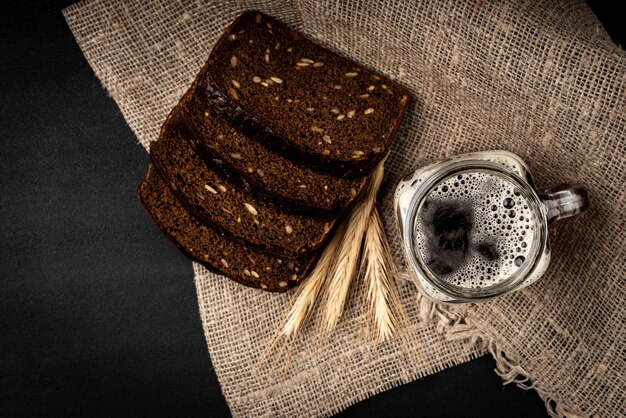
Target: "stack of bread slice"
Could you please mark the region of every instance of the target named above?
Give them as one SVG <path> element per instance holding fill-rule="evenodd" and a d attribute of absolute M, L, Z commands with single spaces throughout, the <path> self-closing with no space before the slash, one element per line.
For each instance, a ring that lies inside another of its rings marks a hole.
<path fill-rule="evenodd" d="M 409 94 L 403 87 L 316 44 L 277 20 L 256 11 L 248 11 L 239 16 L 226 30 L 191 86 L 163 123 L 158 140 L 151 143 L 148 172 L 139 187 L 138 194 L 144 206 L 160 229 L 183 251 L 212 270 L 243 284 L 269 291 L 284 291 L 300 283 L 311 269 L 335 224 L 351 207 L 364 187 L 373 168 L 384 158 L 408 104 Z"/>

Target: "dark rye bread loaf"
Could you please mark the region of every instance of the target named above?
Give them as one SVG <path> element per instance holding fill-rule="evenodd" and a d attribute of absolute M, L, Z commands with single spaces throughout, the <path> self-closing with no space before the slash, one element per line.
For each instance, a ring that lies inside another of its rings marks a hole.
<path fill-rule="evenodd" d="M 392 139 L 405 112 L 409 99 L 408 91 L 396 83 L 316 44 L 275 19 L 256 11 L 248 11 L 239 16 L 227 29 L 212 51 L 207 63 L 206 95 L 220 116 L 264 145 L 270 147 L 299 162 L 336 173 L 360 176 L 370 171 L 386 154 Z"/>
<path fill-rule="evenodd" d="M 148 172 L 138 188 L 138 195 L 143 205 L 159 228 L 187 255 L 200 262 L 212 271 L 222 274 L 244 285 L 269 291 L 282 292 L 298 284 L 311 268 L 315 259 L 315 254 L 289 259 L 283 259 L 256 251 L 239 243 L 226 238 L 211 228 L 205 226 L 188 213 L 172 193 L 150 163 Z"/>
<path fill-rule="evenodd" d="M 314 251 L 322 244 L 335 222 L 336 217 L 317 217 L 288 211 L 267 200 L 261 198 L 237 178 L 231 177 L 214 165 L 212 161 L 204 160 L 195 152 L 183 135 L 180 126 L 182 119 L 179 109 L 175 108 L 170 114 L 163 125 L 158 141 L 150 143 L 150 153 L 151 159 L 163 177 L 184 205 L 198 218 L 203 222 L 229 234 L 233 238 L 246 242 L 263 250 L 279 255 L 295 255 Z"/>
<path fill-rule="evenodd" d="M 299 164 L 251 139 L 217 116 L 204 95 L 204 68 L 190 89 L 183 98 L 178 106 L 185 117 L 191 141 L 195 149 L 218 162 L 223 162 L 224 166 L 243 177 L 254 186 L 273 196 L 278 197 L 281 201 L 329 212 L 336 212 L 346 207 L 354 200 L 365 184 L 367 177 L 347 178 L 324 173 Z"/>

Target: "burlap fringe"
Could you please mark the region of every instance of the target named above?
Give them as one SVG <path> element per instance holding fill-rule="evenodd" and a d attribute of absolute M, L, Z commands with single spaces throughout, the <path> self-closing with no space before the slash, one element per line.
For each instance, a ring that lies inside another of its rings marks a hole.
<path fill-rule="evenodd" d="M 558 402 L 549 396 L 546 390 L 531 380 L 530 375 L 517 361 L 508 356 L 495 340 L 482 333 L 480 328 L 473 324 L 471 318 L 471 312 L 467 312 L 463 315 L 444 308 L 445 305 L 434 303 L 419 293 L 418 298 L 420 305 L 420 319 L 426 321 L 434 321 L 437 330 L 448 340 L 465 340 L 482 348 L 488 350 L 496 361 L 496 373 L 504 380 L 504 384 L 515 383 L 519 387 L 525 390 L 535 389 L 544 402 L 548 413 L 551 417 L 582 418 L 587 416 L 578 409 L 564 402 Z"/>

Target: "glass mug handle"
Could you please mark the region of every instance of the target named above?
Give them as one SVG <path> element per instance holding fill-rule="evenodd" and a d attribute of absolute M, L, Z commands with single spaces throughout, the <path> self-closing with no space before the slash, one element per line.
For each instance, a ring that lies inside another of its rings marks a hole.
<path fill-rule="evenodd" d="M 550 223 L 557 220 L 573 216 L 579 214 L 587 209 L 589 205 L 589 200 L 588 193 L 585 187 L 579 184 L 567 183 L 563 183 L 545 190 L 540 196 L 547 209 L 547 221 Z"/>

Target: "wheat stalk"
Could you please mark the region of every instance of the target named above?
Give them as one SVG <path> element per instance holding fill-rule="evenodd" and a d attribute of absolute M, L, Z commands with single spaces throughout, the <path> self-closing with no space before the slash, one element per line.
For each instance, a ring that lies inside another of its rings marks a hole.
<path fill-rule="evenodd" d="M 371 212 L 370 221 L 366 231 L 363 250 L 362 270 L 364 279 L 368 286 L 368 298 L 376 329 L 377 342 L 389 341 L 397 331 L 399 327 L 399 320 L 396 313 L 403 319 L 404 314 L 396 286 L 395 279 L 397 271 L 391 255 L 389 244 L 383 227 L 380 213 L 376 205 Z"/>
<path fill-rule="evenodd" d="M 276 352 L 272 366 L 280 358 L 285 358 L 284 367 L 288 365 L 291 353 L 292 343 L 299 334 L 310 317 L 321 296 L 322 292 L 326 285 L 329 274 L 333 267 L 337 250 L 342 241 L 345 229 L 345 220 L 336 228 L 330 241 L 322 253 L 314 268 L 303 283 L 298 287 L 293 297 L 291 306 L 285 317 L 281 322 L 267 347 L 260 357 L 258 364 L 263 365 L 272 352 Z M 283 357 L 279 351 L 287 351 Z"/>
<path fill-rule="evenodd" d="M 345 229 L 345 221 L 336 230 L 331 240 L 323 252 L 314 269 L 310 274 L 305 282 L 298 290 L 296 294 L 295 301 L 291 307 L 281 327 L 280 334 L 285 337 L 296 336 L 310 316 L 316 303 L 319 299 L 321 290 L 325 285 L 330 272 L 333 266 L 337 249 L 342 241 Z"/>
<path fill-rule="evenodd" d="M 374 170 L 369 180 L 365 191 L 352 210 L 347 220 L 345 232 L 336 256 L 336 260 L 323 298 L 323 323 L 320 330 L 322 336 L 321 341 L 325 341 L 334 330 L 343 312 L 351 284 L 357 274 L 361 256 L 361 249 L 364 236 L 367 229 L 371 213 L 376 201 L 376 196 L 384 175 L 384 160 Z"/>

